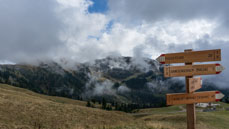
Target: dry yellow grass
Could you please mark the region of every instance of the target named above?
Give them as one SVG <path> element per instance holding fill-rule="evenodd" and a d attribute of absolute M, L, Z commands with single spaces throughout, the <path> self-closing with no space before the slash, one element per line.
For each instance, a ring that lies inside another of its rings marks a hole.
<path fill-rule="evenodd" d="M 85 107 L 85 103 L 73 100 L 57 97 L 46 96 L 37 94 L 30 91 L 19 88 L 12 87 L 7 85 L 0 85 L 0 129 L 12 129 L 16 128 L 29 129 L 39 128 L 54 129 L 60 129 L 97 128 L 110 127 L 118 125 L 122 125 L 132 120 L 131 116 L 121 112 L 113 112 L 90 108 Z"/>
<path fill-rule="evenodd" d="M 128 113 L 113 111 L 107 111 L 95 108 L 89 108 L 85 106 L 87 102 L 80 101 L 59 97 L 47 96 L 38 94 L 25 89 L 13 87 L 8 85 L 0 84 L 0 129 L 186 129 L 186 113 L 182 110 L 184 110 L 184 106 L 174 106 L 162 108 L 143 109 L 136 113 L 128 114 Z M 229 111 L 219 111 L 215 112 L 197 112 L 197 129 L 227 129 L 229 126 Z M 229 104 L 221 104 L 225 107 L 229 107 Z"/>

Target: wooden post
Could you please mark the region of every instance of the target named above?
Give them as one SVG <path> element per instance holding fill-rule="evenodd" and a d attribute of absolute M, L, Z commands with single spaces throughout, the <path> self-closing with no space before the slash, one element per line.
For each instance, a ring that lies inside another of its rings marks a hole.
<path fill-rule="evenodd" d="M 196 129 L 196 115 L 195 108 L 195 104 L 188 104 L 186 105 L 187 119 L 187 129 Z M 190 89 L 189 86 L 189 78 L 191 78 L 194 76 L 187 76 L 185 77 L 186 83 L 186 93 L 192 93 L 188 90 Z M 194 63 L 192 62 L 189 62 L 185 63 L 185 65 L 191 65 Z M 185 50 L 185 52 L 189 52 L 193 50 L 189 49 L 187 50 Z"/>

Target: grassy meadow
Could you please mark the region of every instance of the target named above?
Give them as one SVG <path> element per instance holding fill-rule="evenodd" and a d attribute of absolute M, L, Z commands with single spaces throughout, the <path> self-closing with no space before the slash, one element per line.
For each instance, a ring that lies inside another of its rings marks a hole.
<path fill-rule="evenodd" d="M 173 106 L 161 108 L 142 109 L 137 111 L 136 113 L 127 113 L 116 111 L 108 111 L 102 110 L 98 108 L 90 108 L 85 106 L 86 102 L 59 97 L 41 95 L 28 90 L 7 85 L 3 84 L 0 84 L 0 129 L 186 129 L 186 118 L 185 105 Z M 229 112 L 224 109 L 229 108 L 229 104 L 220 103 L 221 107 L 217 107 L 217 111 L 211 112 L 200 112 L 201 109 L 197 109 L 197 129 L 229 129 Z"/>

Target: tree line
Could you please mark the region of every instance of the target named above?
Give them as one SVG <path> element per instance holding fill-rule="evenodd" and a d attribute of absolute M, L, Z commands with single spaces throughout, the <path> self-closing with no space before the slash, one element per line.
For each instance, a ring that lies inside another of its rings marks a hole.
<path fill-rule="evenodd" d="M 154 108 L 159 107 L 166 106 L 165 103 L 166 102 L 163 102 L 155 104 L 150 103 L 142 104 L 126 103 L 120 103 L 112 101 L 113 102 L 106 102 L 108 101 L 104 98 L 102 98 L 101 102 L 100 100 L 96 100 L 94 99 L 88 100 L 86 106 L 89 107 L 95 108 L 96 106 L 94 105 L 100 105 L 100 108 L 105 110 L 112 111 L 110 110 L 123 111 L 128 113 L 132 113 L 139 109 L 150 108 Z"/>

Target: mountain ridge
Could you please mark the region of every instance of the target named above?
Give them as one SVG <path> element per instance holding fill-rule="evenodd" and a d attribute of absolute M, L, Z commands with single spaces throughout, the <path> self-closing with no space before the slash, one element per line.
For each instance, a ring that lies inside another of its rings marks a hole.
<path fill-rule="evenodd" d="M 63 67 L 63 64 L 55 62 L 42 62 L 37 65 L 26 64 L 6 65 L 0 65 L 0 83 L 4 83 L 28 89 L 40 93 L 55 96 L 60 96 L 75 99 L 81 99 L 88 100 L 92 99 L 101 100 L 105 98 L 109 101 L 113 102 L 126 103 L 151 104 L 156 107 L 165 106 L 165 93 L 175 93 L 184 92 L 185 89 L 184 82 L 178 79 L 166 78 L 163 77 L 163 67 L 154 60 L 145 58 L 139 59 L 131 57 L 107 57 L 107 58 L 95 60 L 94 62 L 77 64 L 75 67 Z M 214 85 L 205 83 L 213 89 L 217 89 Z"/>

